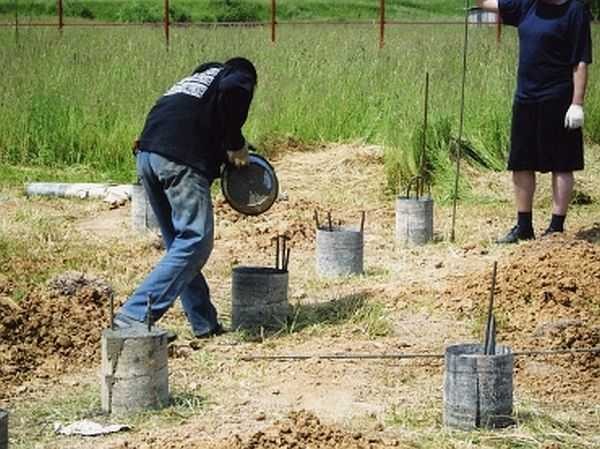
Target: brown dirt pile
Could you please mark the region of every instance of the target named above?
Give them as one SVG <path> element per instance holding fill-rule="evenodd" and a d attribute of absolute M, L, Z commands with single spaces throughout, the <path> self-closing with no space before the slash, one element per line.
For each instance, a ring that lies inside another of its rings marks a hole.
<path fill-rule="evenodd" d="M 308 448 L 331 449 L 377 449 L 387 447 L 401 447 L 398 440 L 387 441 L 377 438 L 368 438 L 357 432 L 352 433 L 333 426 L 323 424 L 315 415 L 305 411 L 291 412 L 288 419 L 276 422 L 271 426 L 263 431 L 259 431 L 248 438 L 244 439 L 237 435 L 225 443 L 209 447 L 212 449 L 285 449 Z"/>
<path fill-rule="evenodd" d="M 40 291 L 34 291 L 17 304 L 6 298 L 0 298 L 0 384 L 14 387 L 33 375 L 44 378 L 73 364 L 96 359 L 101 333 L 108 318 L 108 302 L 113 292 L 111 287 L 103 280 L 75 272 L 67 272 L 49 281 L 46 287 Z M 3 388 L 0 396 L 10 393 Z"/>
<path fill-rule="evenodd" d="M 197 439 L 190 435 L 191 431 L 182 436 L 157 437 L 153 436 L 146 437 L 143 442 L 135 443 L 127 441 L 120 444 L 117 449 L 253 449 L 364 449 L 379 449 L 391 447 L 406 448 L 399 440 L 368 437 L 359 432 L 351 432 L 332 425 L 323 424 L 318 417 L 309 412 L 303 410 L 290 413 L 286 419 L 277 421 L 263 430 L 247 436 L 235 435 L 225 440 L 219 441 L 209 441 Z"/>
<path fill-rule="evenodd" d="M 549 239 L 520 245 L 511 252 L 505 260 L 499 262 L 494 308 L 498 326 L 498 340 L 511 345 L 514 350 L 530 349 L 563 349 L 600 347 L 600 251 L 597 246 L 589 242 L 557 236 Z M 486 273 L 472 273 L 452 279 L 441 296 L 441 307 L 478 319 L 482 324 L 487 311 L 491 281 L 491 269 Z M 600 356 L 596 354 L 583 354 L 574 356 L 557 357 L 551 361 L 569 369 L 584 383 L 591 382 L 600 375 Z"/>

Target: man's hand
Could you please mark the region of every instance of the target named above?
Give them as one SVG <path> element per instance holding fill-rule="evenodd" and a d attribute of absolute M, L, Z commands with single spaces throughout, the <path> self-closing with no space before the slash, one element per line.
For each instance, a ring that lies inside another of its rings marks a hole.
<path fill-rule="evenodd" d="M 249 160 L 249 154 L 248 145 L 246 142 L 243 147 L 236 151 L 227 151 L 228 159 L 230 163 L 236 167 L 241 167 L 247 165 Z"/>
<path fill-rule="evenodd" d="M 570 129 L 574 129 L 581 128 L 584 123 L 584 111 L 582 106 L 578 104 L 572 104 L 569 108 L 566 114 L 565 118 L 564 127 Z"/>

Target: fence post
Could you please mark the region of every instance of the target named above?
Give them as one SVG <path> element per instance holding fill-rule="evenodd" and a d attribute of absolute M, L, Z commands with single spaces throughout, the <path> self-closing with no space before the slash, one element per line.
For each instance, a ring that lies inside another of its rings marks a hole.
<path fill-rule="evenodd" d="M 380 0 L 380 34 L 379 47 L 381 50 L 384 46 L 385 21 L 385 0 Z"/>
<path fill-rule="evenodd" d="M 501 42 L 502 28 L 502 21 L 501 17 L 499 13 L 497 13 L 496 16 L 496 37 L 497 45 L 499 46 Z"/>
<path fill-rule="evenodd" d="M 58 24 L 58 29 L 62 34 L 64 23 L 63 1 L 63 0 L 57 0 L 57 4 Z"/>
<path fill-rule="evenodd" d="M 271 39 L 272 43 L 276 43 L 276 0 L 272 0 L 271 3 Z"/>
<path fill-rule="evenodd" d="M 170 30 L 169 9 L 169 0 L 164 0 L 164 30 L 167 50 L 169 49 L 170 43 L 170 33 L 169 35 Z"/>
<path fill-rule="evenodd" d="M 14 0 L 15 10 L 15 39 L 17 46 L 19 42 L 19 37 L 18 26 L 19 22 L 18 7 L 18 0 Z"/>

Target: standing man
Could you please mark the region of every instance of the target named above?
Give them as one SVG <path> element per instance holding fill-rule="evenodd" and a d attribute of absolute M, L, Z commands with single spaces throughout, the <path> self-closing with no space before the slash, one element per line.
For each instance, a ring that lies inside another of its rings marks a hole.
<path fill-rule="evenodd" d="M 248 161 L 248 145 L 241 131 L 246 120 L 257 82 L 257 72 L 249 60 L 238 57 L 223 63 L 209 63 L 200 65 L 192 74 L 172 86 L 157 102 L 148 114 L 144 128 L 135 148 L 137 171 L 157 219 L 167 250 L 166 254 L 116 314 L 114 323 L 117 328 L 140 326 L 147 318 L 147 305 L 150 297 L 152 321 L 160 320 L 179 295 L 185 312 L 195 336 L 200 338 L 222 333 L 206 280 L 200 271 L 206 263 L 213 248 L 213 214 L 210 188 L 213 180 L 219 176 L 221 165 L 227 161 L 237 166 L 245 165 Z"/>
<path fill-rule="evenodd" d="M 588 66 L 592 61 L 590 14 L 583 0 L 476 0 L 479 7 L 486 10 L 499 13 L 504 24 L 518 27 L 520 50 L 517 86 L 513 107 L 510 154 L 507 167 L 513 174 L 513 182 L 518 215 L 516 224 L 505 237 L 499 239 L 497 243 L 511 243 L 535 238 L 532 221 L 533 199 L 536 187 L 536 172 L 552 172 L 553 211 L 550 223 L 544 234 L 562 232 L 574 185 L 573 172 L 584 168 L 582 128 L 584 121 L 584 101 L 588 76 Z"/>

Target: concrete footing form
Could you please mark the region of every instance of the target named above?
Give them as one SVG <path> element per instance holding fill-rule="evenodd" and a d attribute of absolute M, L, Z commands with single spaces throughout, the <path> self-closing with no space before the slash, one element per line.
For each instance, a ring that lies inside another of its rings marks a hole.
<path fill-rule="evenodd" d="M 398 197 L 396 201 L 396 231 L 395 236 L 397 241 L 403 244 L 412 245 L 425 245 L 433 239 L 433 199 L 429 197 L 412 198 L 408 197 Z"/>
<path fill-rule="evenodd" d="M 0 409 L 0 449 L 8 449 L 8 412 Z"/>
<path fill-rule="evenodd" d="M 333 277 L 353 275 L 358 275 L 363 273 L 363 261 L 364 243 L 363 232 L 358 229 L 339 227 L 332 227 L 331 230 L 328 228 L 321 228 L 317 229 L 316 242 L 316 265 L 317 273 L 322 277 Z"/>
<path fill-rule="evenodd" d="M 232 280 L 232 329 L 243 329 L 255 331 L 261 328 L 270 329 L 277 329 L 286 326 L 289 313 L 288 292 L 288 270 L 265 267 L 253 267 L 241 266 L 233 269 Z"/>
<path fill-rule="evenodd" d="M 159 230 L 158 222 L 149 202 L 144 187 L 140 184 L 134 184 L 132 187 L 131 214 L 132 227 L 138 232 L 155 231 Z"/>
<path fill-rule="evenodd" d="M 106 412 L 116 414 L 123 414 L 150 409 L 158 409 L 169 405 L 168 367 L 168 344 L 166 331 L 154 327 L 151 332 L 144 329 L 105 330 L 102 336 L 102 354 L 101 381 L 102 409 Z"/>
<path fill-rule="evenodd" d="M 447 347 L 445 355 L 444 416 L 444 425 L 451 427 L 466 430 L 478 428 L 496 428 L 505 427 L 513 423 L 512 417 L 513 401 L 513 372 L 514 358 L 510 348 L 502 346 L 496 346 L 495 355 L 485 355 L 482 344 L 466 344 Z"/>

